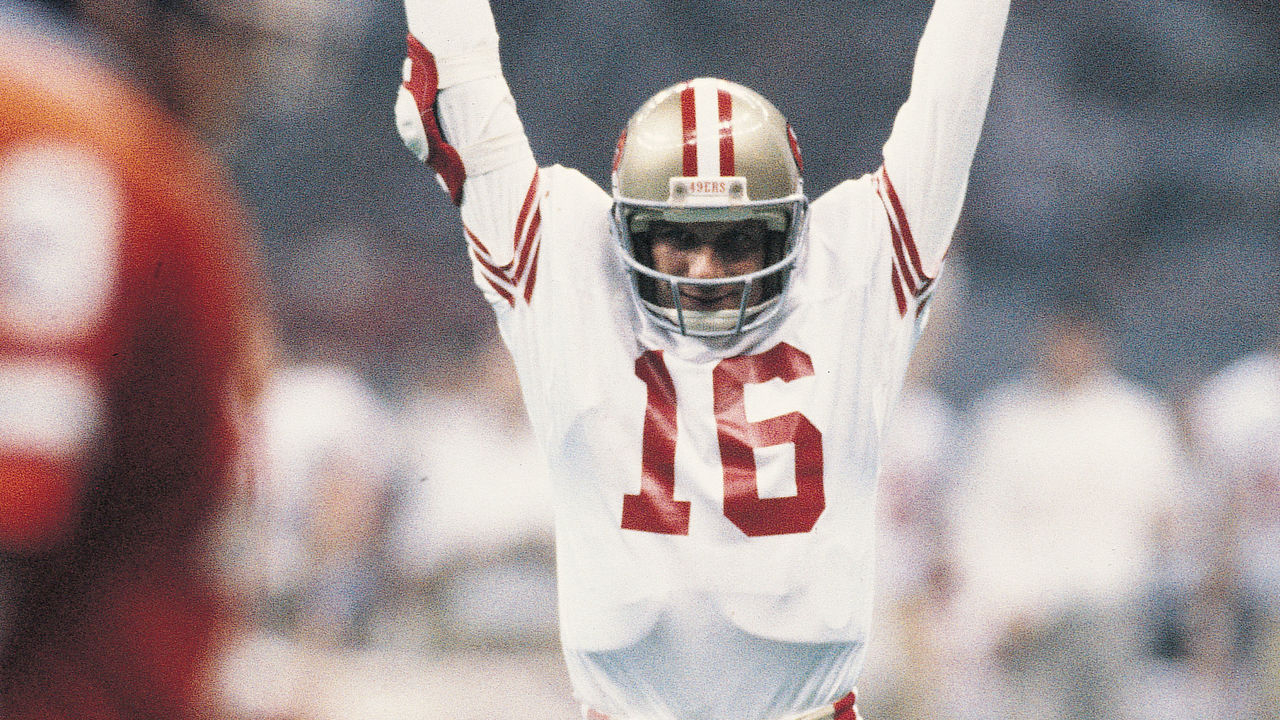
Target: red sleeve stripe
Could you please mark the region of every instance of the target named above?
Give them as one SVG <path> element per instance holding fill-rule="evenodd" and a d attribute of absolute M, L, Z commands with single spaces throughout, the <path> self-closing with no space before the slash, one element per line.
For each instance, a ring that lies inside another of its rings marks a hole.
<path fill-rule="evenodd" d="M 511 293 L 486 276 L 486 278 L 491 286 L 510 306 L 514 307 L 515 303 L 515 300 Z"/>
<path fill-rule="evenodd" d="M 535 210 L 528 227 L 517 246 L 521 248 L 521 256 L 512 279 L 514 284 L 518 284 L 529 268 L 529 262 L 534 241 L 537 237 L 540 224 L 541 213 L 540 208 Z"/>
<path fill-rule="evenodd" d="M 511 283 L 508 273 L 510 269 L 511 263 L 500 267 L 495 265 L 487 254 L 483 252 L 483 248 L 476 240 L 476 245 L 472 245 L 472 254 L 476 261 L 487 271 L 498 278 L 511 285 Z M 474 238 L 474 236 L 468 233 L 469 237 Z"/>
<path fill-rule="evenodd" d="M 933 278 L 924 274 L 921 268 L 920 260 L 903 213 L 901 203 L 895 201 L 897 196 L 888 180 L 887 172 L 882 166 L 873 179 L 877 194 L 885 211 L 892 239 L 893 248 L 896 258 L 895 267 L 911 296 L 916 298 L 932 284 Z M 907 258 L 911 259 L 910 265 Z"/>
<path fill-rule="evenodd" d="M 514 262 L 514 258 L 503 266 L 496 265 L 492 259 L 492 255 L 479 239 L 469 228 L 464 225 L 464 231 L 474 253 L 478 261 L 486 266 L 491 271 L 497 275 L 505 278 L 509 273 Z"/>
<path fill-rule="evenodd" d="M 921 280 L 924 285 L 933 279 L 924 272 L 923 268 L 904 208 L 887 172 L 887 168 L 882 165 L 880 171 L 888 198 L 893 208 L 894 213 L 898 220 L 898 224 L 902 234 L 902 239 L 916 274 Z"/>
<path fill-rule="evenodd" d="M 536 169 L 517 220 L 515 235 L 513 239 L 513 257 L 509 262 L 501 266 L 496 265 L 491 254 L 476 234 L 464 226 L 465 234 L 471 247 L 472 255 L 486 280 L 509 304 L 514 305 L 516 295 L 523 284 L 526 303 L 532 292 L 532 286 L 539 254 L 541 215 L 541 207 L 536 203 L 539 174 Z"/>
<path fill-rule="evenodd" d="M 535 203 L 539 181 L 539 171 L 535 169 L 515 226 L 515 232 L 513 236 L 514 255 L 520 253 L 522 241 L 527 241 L 530 235 L 527 231 L 526 222 Z"/>
<path fill-rule="evenodd" d="M 897 266 L 895 262 L 891 267 L 891 280 L 893 289 L 895 293 L 899 315 L 905 316 L 907 309 L 907 302 Z"/>
<path fill-rule="evenodd" d="M 464 225 L 464 229 L 468 239 L 482 256 L 487 260 L 490 267 L 500 274 L 510 277 L 511 269 L 515 262 L 515 256 L 521 253 L 523 241 L 529 237 L 525 223 L 536 196 L 536 189 L 538 182 L 538 174 L 536 170 L 517 220 L 516 229 L 513 238 L 513 259 L 500 267 L 493 263 L 491 253 L 477 235 Z M 522 233 L 522 229 L 527 231 Z"/>
<path fill-rule="evenodd" d="M 513 286 L 514 284 L 502 268 L 495 267 L 491 261 L 481 256 L 472 247 L 472 256 L 485 274 L 494 280 L 506 286 Z"/>
<path fill-rule="evenodd" d="M 899 268 L 908 268 L 903 249 L 902 236 L 894 222 L 894 218 L 890 215 L 888 221 L 894 251 L 896 256 L 895 271 Z M 917 287 L 910 271 L 904 270 L 902 276 L 908 289 L 913 297 L 917 292 Z M 881 201 L 887 214 L 890 210 L 884 195 L 878 192 Z"/>
<path fill-rule="evenodd" d="M 477 259 L 481 266 L 481 275 L 494 290 L 496 292 L 511 305 L 514 306 L 515 302 L 512 290 L 509 290 L 502 276 L 495 278 L 487 263 L 486 263 L 473 251 L 472 255 Z"/>
<path fill-rule="evenodd" d="M 477 236 L 464 223 L 463 228 L 468 241 L 481 253 L 486 256 L 491 255 L 487 249 Z"/>
<path fill-rule="evenodd" d="M 514 288 L 524 284 L 524 296 L 527 304 L 532 293 L 533 283 L 536 276 L 536 266 L 538 261 L 540 246 L 541 205 L 536 202 L 539 181 L 539 172 L 535 170 L 523 207 L 518 228 L 524 225 L 524 219 L 529 213 L 529 209 L 533 207 L 533 213 L 516 243 L 516 247 L 520 253 L 520 260 L 511 283 Z"/>
<path fill-rule="evenodd" d="M 902 238 L 887 198 L 884 193 L 879 173 L 873 178 L 877 195 L 885 212 L 892 239 L 893 250 L 896 256 L 895 269 L 908 267 L 903 247 Z M 917 289 L 914 278 L 909 271 L 902 271 L 900 276 L 905 279 L 907 288 L 913 296 L 917 293 Z"/>
<path fill-rule="evenodd" d="M 533 260 L 529 270 L 527 278 L 525 279 L 524 296 L 526 304 L 530 303 L 533 290 L 536 278 L 538 256 L 540 249 L 540 242 L 536 242 L 537 246 L 534 251 L 533 256 Z"/>

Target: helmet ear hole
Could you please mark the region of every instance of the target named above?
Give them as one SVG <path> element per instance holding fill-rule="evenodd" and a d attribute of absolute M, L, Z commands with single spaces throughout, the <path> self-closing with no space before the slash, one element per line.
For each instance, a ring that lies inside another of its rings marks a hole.
<path fill-rule="evenodd" d="M 769 231 L 767 235 L 765 259 L 765 266 L 772 266 L 782 261 L 787 254 L 788 244 L 788 233 L 778 231 Z M 790 270 L 786 269 L 778 273 L 761 279 L 764 299 L 770 299 L 781 294 L 785 285 L 785 281 Z"/>
<path fill-rule="evenodd" d="M 649 267 L 653 267 L 652 235 L 648 232 L 632 234 L 632 250 L 635 257 L 639 262 Z"/>
<path fill-rule="evenodd" d="M 784 231 L 777 231 L 771 230 L 766 232 L 765 265 L 769 266 L 781 261 L 786 254 L 788 233 Z"/>
<path fill-rule="evenodd" d="M 652 236 L 649 231 L 631 234 L 631 252 L 636 261 L 649 268 L 654 268 L 654 261 L 652 249 Z M 644 300 L 655 303 L 657 302 L 657 281 L 651 277 L 639 273 L 635 278 L 637 291 Z"/>

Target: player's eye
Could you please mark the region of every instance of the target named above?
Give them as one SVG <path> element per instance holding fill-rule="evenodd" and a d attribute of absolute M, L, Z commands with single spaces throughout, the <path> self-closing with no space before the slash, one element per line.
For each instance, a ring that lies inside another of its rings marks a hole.
<path fill-rule="evenodd" d="M 717 250 L 723 256 L 730 259 L 737 259 L 747 257 L 761 250 L 764 241 L 763 232 L 751 226 L 731 230 L 721 235 L 717 240 Z"/>
<path fill-rule="evenodd" d="M 701 242 L 696 234 L 676 225 L 665 224 L 655 226 L 653 230 L 653 242 L 667 245 L 677 250 L 686 251 L 693 249 Z"/>

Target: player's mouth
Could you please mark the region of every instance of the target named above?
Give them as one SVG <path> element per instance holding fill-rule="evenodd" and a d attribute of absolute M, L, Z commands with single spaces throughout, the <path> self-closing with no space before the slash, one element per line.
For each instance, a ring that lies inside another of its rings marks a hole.
<path fill-rule="evenodd" d="M 681 305 L 686 309 L 698 311 L 708 311 L 734 309 L 738 307 L 741 297 L 741 289 L 729 288 L 729 289 L 706 292 L 700 292 L 683 289 L 680 292 Z"/>

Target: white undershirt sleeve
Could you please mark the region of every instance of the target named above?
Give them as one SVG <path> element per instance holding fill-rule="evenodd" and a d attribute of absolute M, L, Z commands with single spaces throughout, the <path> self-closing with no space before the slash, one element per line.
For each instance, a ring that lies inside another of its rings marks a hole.
<path fill-rule="evenodd" d="M 898 113 L 890 136 L 884 147 L 884 170 L 905 214 L 926 276 L 936 277 L 964 203 L 970 167 L 982 129 L 1009 8 L 1009 0 L 937 0 L 917 49 L 909 98 Z"/>

